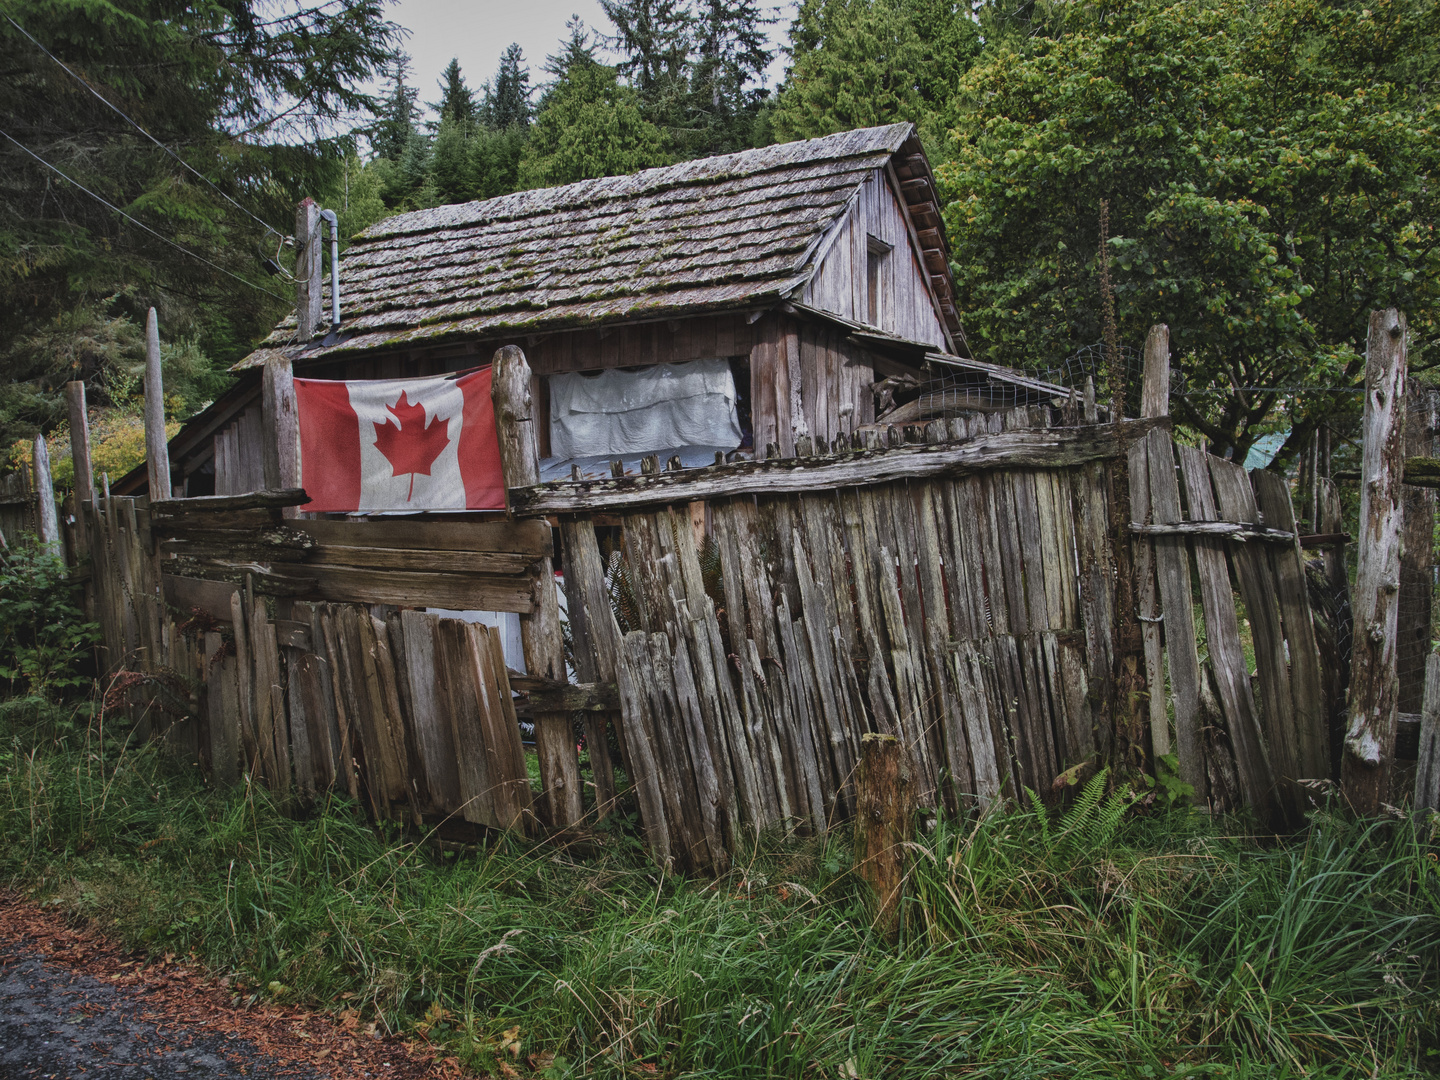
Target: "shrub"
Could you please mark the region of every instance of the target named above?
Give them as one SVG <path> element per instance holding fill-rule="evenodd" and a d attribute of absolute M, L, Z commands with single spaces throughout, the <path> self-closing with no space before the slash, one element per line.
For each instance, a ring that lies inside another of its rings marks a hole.
<path fill-rule="evenodd" d="M 9 681 L 9 696 L 55 700 L 71 696 L 90 684 L 82 669 L 87 650 L 96 642 L 96 625 L 86 621 L 76 602 L 76 588 L 61 557 L 32 539 L 0 553 L 0 678 Z"/>

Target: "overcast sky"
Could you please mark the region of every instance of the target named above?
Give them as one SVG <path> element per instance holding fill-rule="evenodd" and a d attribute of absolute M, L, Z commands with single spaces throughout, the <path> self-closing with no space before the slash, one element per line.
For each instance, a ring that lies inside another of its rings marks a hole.
<path fill-rule="evenodd" d="M 422 103 L 439 100 L 438 77 L 453 57 L 458 59 L 468 86 L 478 90 L 495 72 L 501 53 L 511 42 L 519 42 L 531 71 L 531 86 L 537 86 L 545 77 L 541 69 L 547 55 L 556 52 L 559 41 L 566 35 L 565 23 L 573 15 L 579 15 L 587 26 L 607 33 L 612 29 L 597 0 L 396 0 L 388 10 L 389 17 L 412 32 L 403 47 L 412 57 L 412 84 L 418 87 Z M 782 41 L 793 14 L 793 0 L 771 0 L 765 7 L 780 14 L 780 20 L 769 28 L 774 44 Z M 783 75 L 783 57 L 771 64 L 768 82 L 772 87 Z"/>

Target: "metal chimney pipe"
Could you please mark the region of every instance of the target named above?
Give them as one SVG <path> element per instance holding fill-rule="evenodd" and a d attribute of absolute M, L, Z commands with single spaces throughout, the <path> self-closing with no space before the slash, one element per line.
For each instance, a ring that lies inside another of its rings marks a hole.
<path fill-rule="evenodd" d="M 320 211 L 320 218 L 329 225 L 331 253 L 331 299 L 332 319 L 331 334 L 337 332 L 341 322 L 340 315 L 339 255 L 338 242 L 338 219 L 335 211 L 326 209 Z"/>

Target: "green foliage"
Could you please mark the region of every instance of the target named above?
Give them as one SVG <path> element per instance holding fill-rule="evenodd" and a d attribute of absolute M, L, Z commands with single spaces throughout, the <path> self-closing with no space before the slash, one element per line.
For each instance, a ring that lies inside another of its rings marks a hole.
<path fill-rule="evenodd" d="M 778 141 L 813 137 L 861 127 L 921 119 L 925 111 L 920 92 L 918 73 L 926 67 L 926 48 L 913 22 L 899 0 L 803 0 L 791 31 L 793 64 L 786 85 L 778 97 L 772 121 Z"/>
<path fill-rule="evenodd" d="M 1360 374 L 1369 309 L 1394 304 L 1408 311 L 1414 363 L 1434 337 L 1440 278 L 1435 175 L 1440 159 L 1437 105 L 1418 72 L 1435 65 L 1436 5 L 1402 0 L 1373 7 L 1316 0 L 1128 0 L 1074 5 L 1046 36 L 1010 35 L 965 76 L 953 107 L 953 159 L 938 168 L 964 320 L 981 357 L 1007 363 L 1049 365 L 1100 338 L 1097 260 L 1099 202 L 1109 199 L 1112 268 L 1121 338 L 1138 343 L 1151 323 L 1169 323 L 1178 366 L 1191 393 L 1174 399 L 1176 415 L 1207 438 L 1213 451 L 1241 457 L 1281 407 L 1294 431 L 1287 455 L 1335 408 L 1333 395 L 1285 396 L 1245 388 L 1351 384 Z"/>
<path fill-rule="evenodd" d="M 518 170 L 524 187 L 542 187 L 607 176 L 627 174 L 665 161 L 660 130 L 643 117 L 636 91 L 619 82 L 614 68 L 592 63 L 573 64 L 564 77 L 546 92 Z"/>
<path fill-rule="evenodd" d="M 495 131 L 507 131 L 512 128 L 529 126 L 532 111 L 529 75 L 520 46 L 512 42 L 501 56 L 496 75 L 487 89 L 483 112 L 485 126 Z"/>
<path fill-rule="evenodd" d="M 442 123 L 449 122 L 466 128 L 476 121 L 477 109 L 473 93 L 465 83 L 457 59 L 452 59 L 440 78 L 441 100 L 433 106 Z"/>
<path fill-rule="evenodd" d="M 848 835 L 804 841 L 764 837 L 720 882 L 692 882 L 659 873 L 622 829 L 597 833 L 589 856 L 496 836 L 461 854 L 394 827 L 368 827 L 354 805 L 337 798 L 298 818 L 284 816 L 260 788 L 214 793 L 154 745 L 134 745 L 104 717 L 79 727 L 0 712 L 0 871 L 9 882 L 152 952 L 192 953 L 235 978 L 245 1000 L 342 1001 L 395 1028 L 417 1031 L 481 1071 L 497 1072 L 503 1034 L 518 1026 L 522 1055 L 553 1051 L 574 1076 L 877 1077 L 991 1076 L 1324 1078 L 1413 1076 L 1430 1066 L 1440 961 L 1434 838 L 1406 824 L 1365 828 L 1320 814 L 1307 835 L 1259 847 L 1229 825 L 1179 813 L 1124 821 L 1100 849 L 1047 847 L 1035 814 L 996 807 L 978 821 L 940 823 L 914 846 L 912 937 L 891 950 L 870 935 L 846 870 Z"/>
<path fill-rule="evenodd" d="M 5 12 L 81 79 L 77 79 L 8 21 L 0 21 L 7 73 L 0 81 L 0 128 L 17 141 L 0 140 L 0 340 L 10 384 L 0 396 L 0 446 L 57 422 L 65 380 L 90 377 L 95 348 L 109 346 L 88 336 L 86 327 L 122 318 L 139 324 L 152 304 L 159 310 L 163 339 L 193 338 L 202 353 L 222 365 L 237 359 L 291 302 L 264 277 L 257 255 L 274 253 L 275 229 L 288 230 L 299 196 L 328 178 L 344 141 L 329 134 L 368 110 L 364 86 L 389 57 L 398 29 L 384 20 L 379 0 L 355 0 L 272 12 L 245 0 L 225 5 L 176 3 L 171 0 L 16 0 Z M 185 163 L 178 161 L 95 95 L 111 102 Z M 142 223 L 133 225 L 84 191 L 81 185 Z M 202 258 L 188 257 L 166 241 L 178 243 Z M 39 337 L 47 347 L 14 346 Z"/>
<path fill-rule="evenodd" d="M 0 679 L 6 680 L 10 694 L 33 700 L 48 701 L 69 697 L 90 682 L 81 669 L 88 650 L 97 640 L 95 624 L 86 623 L 76 601 L 77 587 L 70 579 L 62 556 L 30 539 L 0 552 Z"/>

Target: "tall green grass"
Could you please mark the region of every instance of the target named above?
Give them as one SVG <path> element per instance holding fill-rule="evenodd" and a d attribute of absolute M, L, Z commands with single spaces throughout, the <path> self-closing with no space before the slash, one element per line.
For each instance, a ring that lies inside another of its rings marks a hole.
<path fill-rule="evenodd" d="M 261 789 L 216 793 L 157 751 L 29 707 L 0 707 L 0 875 L 13 887 L 86 917 L 135 946 L 196 956 L 241 976 L 242 993 L 359 1009 L 395 1029 L 420 1029 L 484 1072 L 542 1051 L 557 1054 L 545 1075 L 733 1077 L 1392 1077 L 1422 1075 L 1440 1063 L 1440 877 L 1434 836 L 1403 823 L 1364 826 L 1324 813 L 1293 840 L 1262 842 L 1187 812 L 1119 817 L 1111 799 L 1055 820 L 1034 806 L 996 811 L 978 821 L 941 822 L 915 842 L 907 931 L 898 949 L 874 940 L 848 873 L 847 839 L 763 840 L 717 883 L 661 875 L 621 825 L 587 857 L 498 837 L 474 852 L 443 852 L 422 837 L 369 826 L 356 807 L 334 800 L 301 820 L 282 815 Z M 505 1051 L 517 1026 L 521 1056 Z"/>

